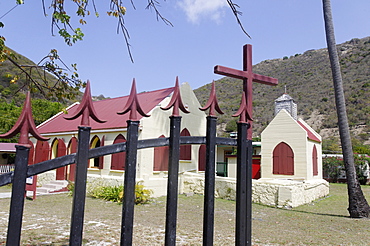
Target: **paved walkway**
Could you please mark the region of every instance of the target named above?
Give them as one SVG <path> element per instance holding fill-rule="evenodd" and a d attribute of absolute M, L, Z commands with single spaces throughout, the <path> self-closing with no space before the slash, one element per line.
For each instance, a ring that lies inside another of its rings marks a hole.
<path fill-rule="evenodd" d="M 0 199 L 3 198 L 11 198 L 11 192 L 0 192 Z M 28 197 L 32 197 L 33 193 L 32 191 L 27 191 L 27 195 Z M 36 195 L 37 196 L 41 195 L 45 195 L 45 193 L 41 193 L 37 192 Z"/>
<path fill-rule="evenodd" d="M 0 198 L 10 198 L 11 196 L 11 192 L 4 192 L 0 193 Z"/>

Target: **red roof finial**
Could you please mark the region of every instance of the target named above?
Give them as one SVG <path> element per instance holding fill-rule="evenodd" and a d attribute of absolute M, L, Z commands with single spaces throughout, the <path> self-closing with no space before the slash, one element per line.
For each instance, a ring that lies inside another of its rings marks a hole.
<path fill-rule="evenodd" d="M 219 114 L 224 114 L 220 108 L 219 107 L 217 98 L 216 93 L 215 85 L 215 81 L 213 81 L 212 84 L 211 92 L 207 103 L 206 104 L 203 108 L 200 108 L 200 110 L 204 111 L 208 109 L 209 109 L 209 116 L 216 116 L 215 113 L 216 110 Z"/>
<path fill-rule="evenodd" d="M 247 106 L 246 99 L 245 91 L 244 90 L 242 94 L 242 98 L 241 102 L 240 107 L 237 112 L 233 115 L 231 116 L 235 117 L 240 116 L 239 122 L 243 123 L 247 123 L 247 120 L 253 121 L 253 119 L 249 116 L 251 115 L 249 111 L 250 107 Z"/>
<path fill-rule="evenodd" d="M 69 117 L 63 117 L 68 120 L 73 120 L 77 118 L 82 115 L 81 124 L 81 126 L 88 126 L 90 125 L 89 121 L 89 117 L 90 117 L 99 123 L 103 123 L 107 121 L 100 120 L 97 116 L 97 114 L 94 107 L 93 108 L 93 104 L 91 96 L 90 82 L 88 80 L 87 83 L 85 91 L 81 102 L 75 114 Z"/>
<path fill-rule="evenodd" d="M 190 113 L 185 107 L 182 102 L 179 86 L 178 77 L 176 77 L 176 82 L 171 100 L 167 106 L 163 108 L 161 107 L 163 110 L 167 110 L 173 107 L 173 111 L 172 116 L 180 116 L 179 114 L 179 110 L 180 108 L 182 112 L 186 113 Z"/>
<path fill-rule="evenodd" d="M 149 115 L 145 114 L 139 103 L 137 96 L 136 85 L 135 79 L 133 79 L 130 95 L 126 104 L 122 112 L 117 112 L 117 114 L 125 114 L 128 112 L 130 112 L 129 120 L 136 121 L 138 120 L 137 113 L 144 117 L 149 117 Z"/>
<path fill-rule="evenodd" d="M 13 137 L 17 134 L 20 133 L 18 144 L 28 146 L 29 144 L 29 133 L 31 134 L 37 139 L 41 141 L 46 141 L 50 139 L 48 138 L 42 137 L 38 131 L 35 125 L 32 115 L 32 109 L 31 105 L 30 92 L 28 92 L 26 98 L 22 111 L 22 112 L 17 121 L 11 130 L 4 134 L 0 134 L 0 138 L 9 138 Z"/>

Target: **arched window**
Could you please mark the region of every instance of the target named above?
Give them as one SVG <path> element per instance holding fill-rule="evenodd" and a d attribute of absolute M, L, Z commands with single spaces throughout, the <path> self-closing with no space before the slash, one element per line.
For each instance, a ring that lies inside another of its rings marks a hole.
<path fill-rule="evenodd" d="M 198 160 L 198 171 L 205 171 L 206 167 L 206 145 L 201 145 L 199 149 Z"/>
<path fill-rule="evenodd" d="M 90 167 L 102 169 L 103 167 L 104 158 L 103 156 L 101 157 L 97 157 L 92 160 L 90 160 Z M 90 143 L 90 148 L 95 148 L 99 147 L 104 146 L 104 136 L 103 136 L 101 141 L 98 136 L 95 135 L 92 139 Z"/>
<path fill-rule="evenodd" d="M 51 150 L 51 159 L 53 159 L 57 157 L 58 157 L 58 139 L 56 138 L 52 141 Z"/>
<path fill-rule="evenodd" d="M 318 159 L 316 145 L 314 145 L 312 153 L 312 159 L 313 171 L 313 175 L 316 176 L 318 175 Z"/>
<path fill-rule="evenodd" d="M 273 152 L 273 174 L 292 175 L 294 175 L 294 154 L 291 148 L 287 143 L 281 142 L 275 148 Z"/>
<path fill-rule="evenodd" d="M 123 170 L 125 169 L 126 153 L 127 152 L 122 152 L 118 153 L 112 154 L 111 161 L 111 169 L 114 170 Z M 119 134 L 115 139 L 113 143 L 114 144 L 125 142 L 126 142 L 126 140 L 122 134 Z"/>
<path fill-rule="evenodd" d="M 154 150 L 154 158 L 153 171 L 168 171 L 169 152 L 169 147 L 167 146 L 163 146 L 161 147 L 155 147 Z M 164 137 L 166 136 L 162 135 L 158 138 L 166 138 Z"/>
<path fill-rule="evenodd" d="M 66 146 L 63 139 L 56 139 L 56 137 L 53 141 L 52 146 L 52 158 L 55 158 L 60 157 L 66 155 Z M 66 180 L 66 167 L 61 167 L 56 169 L 56 180 Z"/>
<path fill-rule="evenodd" d="M 181 145 L 180 148 L 180 160 L 191 160 L 191 145 Z M 190 135 L 189 131 L 185 128 L 181 131 L 180 136 L 190 136 Z"/>

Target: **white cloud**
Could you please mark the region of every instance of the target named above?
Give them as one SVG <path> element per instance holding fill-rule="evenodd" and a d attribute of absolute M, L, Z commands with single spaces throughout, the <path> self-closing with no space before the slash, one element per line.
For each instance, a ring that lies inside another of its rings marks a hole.
<path fill-rule="evenodd" d="M 183 10 L 186 14 L 189 21 L 193 23 L 197 23 L 199 22 L 201 18 L 209 18 L 217 22 L 219 22 L 221 19 L 223 15 L 223 9 L 228 6 L 227 1 L 225 0 L 180 0 L 179 5 Z"/>

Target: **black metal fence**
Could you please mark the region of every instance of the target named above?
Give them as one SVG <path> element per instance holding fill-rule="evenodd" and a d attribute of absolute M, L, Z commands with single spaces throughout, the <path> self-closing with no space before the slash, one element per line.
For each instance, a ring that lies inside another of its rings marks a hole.
<path fill-rule="evenodd" d="M 12 246 L 20 244 L 22 222 L 26 182 L 26 178 L 54 169 L 76 163 L 75 181 L 70 230 L 70 245 L 81 245 L 83 237 L 84 212 L 86 192 L 87 166 L 89 159 L 126 151 L 126 158 L 124 184 L 125 190 L 122 207 L 121 245 L 132 245 L 136 173 L 137 149 L 169 146 L 169 160 L 167 190 L 166 219 L 165 230 L 165 245 L 176 245 L 176 235 L 179 163 L 180 145 L 195 145 L 206 144 L 206 152 L 205 184 L 204 199 L 203 238 L 203 245 L 213 245 L 214 231 L 214 209 L 216 164 L 215 157 L 216 145 L 224 145 L 237 146 L 237 172 L 235 245 L 251 245 L 251 224 L 252 160 L 252 141 L 247 139 L 247 131 L 249 124 L 244 122 L 238 122 L 238 139 L 216 137 L 216 128 L 217 118 L 212 112 L 207 118 L 207 125 L 206 136 L 180 136 L 181 117 L 174 107 L 174 112 L 170 119 L 170 137 L 164 138 L 138 140 L 139 120 L 127 120 L 127 142 L 90 149 L 90 133 L 91 129 L 85 121 L 78 129 L 78 146 L 77 153 L 64 156 L 31 165 L 27 165 L 30 147 L 22 143 L 16 146 L 15 170 L 1 175 L 0 176 L 0 186 L 12 183 L 12 190 L 7 237 L 7 245 Z M 81 117 L 86 119 L 86 114 Z"/>

